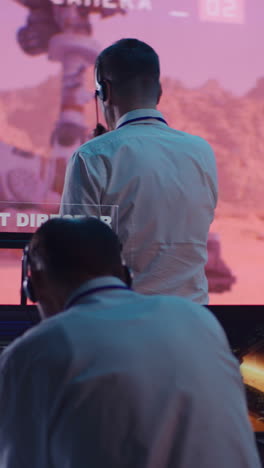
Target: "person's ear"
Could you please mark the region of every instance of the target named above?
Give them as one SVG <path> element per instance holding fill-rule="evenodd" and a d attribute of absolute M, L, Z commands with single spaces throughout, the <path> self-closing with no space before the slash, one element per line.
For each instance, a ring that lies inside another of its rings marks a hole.
<path fill-rule="evenodd" d="M 162 96 L 163 92 L 162 88 L 161 83 L 159 83 L 158 96 L 157 101 L 157 103 L 158 105 Z"/>

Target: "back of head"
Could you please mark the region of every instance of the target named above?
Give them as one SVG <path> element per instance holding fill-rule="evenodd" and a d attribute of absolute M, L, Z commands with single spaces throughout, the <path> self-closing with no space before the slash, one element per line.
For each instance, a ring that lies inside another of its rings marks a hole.
<path fill-rule="evenodd" d="M 122 267 L 120 245 L 119 239 L 109 226 L 95 218 L 69 219 L 57 218 L 48 221 L 41 226 L 34 235 L 31 241 L 29 252 L 31 271 L 42 269 L 49 275 L 50 279 L 63 286 L 72 288 L 77 287 L 83 282 L 89 279 L 101 276 L 114 276 L 121 277 L 122 273 Z"/>
<path fill-rule="evenodd" d="M 98 81 L 105 80 L 111 81 L 116 93 L 121 97 L 133 96 L 134 93 L 145 93 L 149 99 L 158 99 L 160 91 L 160 68 L 159 57 L 152 47 L 145 43 L 136 39 L 127 38 L 119 40 L 109 47 L 103 50 L 96 60 L 95 68 L 97 73 L 97 77 Z"/>

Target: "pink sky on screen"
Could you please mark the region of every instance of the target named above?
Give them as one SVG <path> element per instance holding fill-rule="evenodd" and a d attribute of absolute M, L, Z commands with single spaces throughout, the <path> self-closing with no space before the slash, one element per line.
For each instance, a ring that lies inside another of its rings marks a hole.
<path fill-rule="evenodd" d="M 163 0 L 152 0 L 153 7 L 151 11 L 141 11 L 136 8 L 140 0 L 134 0 L 135 9 L 124 16 L 117 16 L 104 20 L 94 16 L 92 21 L 94 26 L 94 36 L 103 48 L 121 37 L 136 37 L 149 43 L 155 48 L 160 55 L 163 75 L 170 76 L 180 80 L 187 86 L 194 87 L 202 85 L 209 79 L 217 79 L 223 87 L 232 91 L 237 94 L 242 94 L 254 86 L 256 79 L 264 74 L 264 64 L 262 60 L 262 55 L 264 39 L 264 0 Z M 0 89 L 16 88 L 34 85 L 46 79 L 49 75 L 58 73 L 60 65 L 49 62 L 46 56 L 34 57 L 27 56 L 20 50 L 16 40 L 16 32 L 18 28 L 24 25 L 27 14 L 27 10 L 12 0 L 2 0 L 4 4 L 1 11 L 0 46 L 0 55 L 2 59 L 2 64 L 0 78 Z M 217 21 L 208 21 L 208 5 L 216 1 L 216 7 L 220 9 L 221 14 Z M 232 24 L 223 15 L 234 1 L 236 9 Z M 177 12 L 184 12 L 187 16 L 181 17 L 177 16 Z M 243 5 L 244 7 L 244 23 L 243 18 Z"/>

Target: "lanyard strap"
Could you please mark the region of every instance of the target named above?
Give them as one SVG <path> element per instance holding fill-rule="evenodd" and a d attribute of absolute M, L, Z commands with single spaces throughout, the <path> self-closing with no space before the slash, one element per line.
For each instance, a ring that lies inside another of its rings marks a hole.
<path fill-rule="evenodd" d="M 70 302 L 67 305 L 66 309 L 70 308 L 73 305 L 77 302 L 82 298 L 89 295 L 105 290 L 115 290 L 119 289 L 126 290 L 132 290 L 128 287 L 124 286 L 112 285 L 113 286 L 109 285 L 108 286 L 104 286 L 93 288 L 83 292 L 72 298 Z"/>
<path fill-rule="evenodd" d="M 156 120 L 160 121 L 165 124 L 168 125 L 168 124 L 165 119 L 164 119 L 160 117 L 148 116 L 144 116 L 146 117 L 140 117 L 132 119 L 129 120 L 119 125 L 117 128 L 118 129 L 122 127 L 131 123 L 146 120 Z"/>

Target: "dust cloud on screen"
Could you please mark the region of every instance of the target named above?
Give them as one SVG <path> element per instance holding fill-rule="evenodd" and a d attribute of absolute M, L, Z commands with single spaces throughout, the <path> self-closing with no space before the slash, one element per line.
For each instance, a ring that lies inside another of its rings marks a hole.
<path fill-rule="evenodd" d="M 263 54 L 264 32 L 264 4 L 262 0 L 101 0 L 42 0 L 40 9 L 33 9 L 34 0 L 4 0 L 1 13 L 0 48 L 2 63 L 0 78 L 0 191 L 1 211 L 5 212 L 4 204 L 13 201 L 21 212 L 21 203 L 30 202 L 36 205 L 36 211 L 43 212 L 42 204 L 59 204 L 67 161 L 80 144 L 89 139 L 95 124 L 93 70 L 94 59 L 102 48 L 123 37 L 136 37 L 147 42 L 158 51 L 161 61 L 163 92 L 160 109 L 172 127 L 204 137 L 214 148 L 218 165 L 220 192 L 216 218 L 211 228 L 208 244 L 209 261 L 206 269 L 210 290 L 211 304 L 263 304 L 264 276 L 264 210 L 262 202 L 264 194 L 263 174 L 264 170 L 264 67 Z M 15 254 L 5 253 L 0 269 L 18 276 L 19 265 Z M 17 283 L 14 275 L 14 289 Z M 13 293 L 17 299 L 17 289 Z"/>

